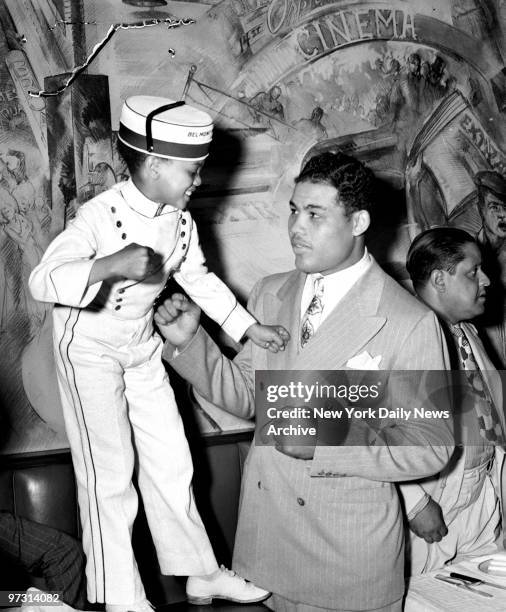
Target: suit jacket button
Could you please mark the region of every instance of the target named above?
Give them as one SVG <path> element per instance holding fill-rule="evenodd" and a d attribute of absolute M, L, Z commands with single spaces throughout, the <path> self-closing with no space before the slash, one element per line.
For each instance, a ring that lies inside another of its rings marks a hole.
<path fill-rule="evenodd" d="M 114 213 L 116 212 L 116 209 L 113 205 L 111 208 L 111 212 Z"/>
<path fill-rule="evenodd" d="M 124 288 L 120 288 L 118 291 L 118 293 L 122 294 L 126 291 L 125 290 Z"/>
<path fill-rule="evenodd" d="M 184 242 L 182 245 L 183 250 L 184 248 L 185 250 L 187 246 Z"/>
<path fill-rule="evenodd" d="M 186 219 L 183 218 L 181 221 L 181 222 L 184 226 L 186 223 Z"/>
<path fill-rule="evenodd" d="M 185 232 L 183 231 L 182 230 L 181 235 L 182 238 L 185 237 Z"/>
<path fill-rule="evenodd" d="M 297 502 L 300 506 L 304 506 L 305 504 L 305 500 L 303 498 L 299 497 L 297 498 Z"/>
<path fill-rule="evenodd" d="M 119 229 L 122 225 L 121 221 L 117 221 L 116 224 L 116 225 Z"/>
<path fill-rule="evenodd" d="M 126 233 L 122 233 L 121 237 L 124 241 L 127 237 Z"/>
<path fill-rule="evenodd" d="M 122 306 L 118 305 L 116 307 L 115 305 L 115 310 L 117 311 L 121 309 L 121 307 Z"/>
<path fill-rule="evenodd" d="M 260 490 L 261 488 L 261 481 L 258 481 L 257 485 Z"/>

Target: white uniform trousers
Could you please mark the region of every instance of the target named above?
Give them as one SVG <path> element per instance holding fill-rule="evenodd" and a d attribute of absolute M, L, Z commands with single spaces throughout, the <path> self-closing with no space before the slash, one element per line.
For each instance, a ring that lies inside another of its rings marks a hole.
<path fill-rule="evenodd" d="M 448 534 L 439 542 L 435 542 L 430 544 L 410 531 L 411 565 L 411 576 L 439 569 L 448 563 L 456 563 L 468 557 L 474 557 L 493 553 L 498 551 L 497 541 L 500 518 L 500 508 L 497 496 L 489 474 L 488 465 L 484 465 L 464 470 L 464 476 L 456 507 L 447 509 L 444 515 L 448 530 Z"/>
<path fill-rule="evenodd" d="M 200 575 L 212 573 L 218 567 L 205 529 L 196 508 L 191 485 L 193 470 L 191 457 L 172 389 L 161 360 L 162 339 L 153 335 L 151 313 L 139 320 L 119 319 L 106 314 L 55 305 L 54 336 L 58 377 L 66 425 L 76 476 L 83 533 L 83 545 L 87 559 L 88 598 L 90 602 L 130 605 L 143 599 L 145 595 L 131 545 L 132 526 L 137 512 L 138 500 L 132 481 L 135 459 L 138 464 L 138 481 L 162 574 L 173 575 Z"/>

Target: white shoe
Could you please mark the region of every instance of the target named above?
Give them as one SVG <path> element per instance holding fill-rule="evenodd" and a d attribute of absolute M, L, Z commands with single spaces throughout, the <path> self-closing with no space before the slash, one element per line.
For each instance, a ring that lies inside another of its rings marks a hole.
<path fill-rule="evenodd" d="M 239 603 L 248 604 L 262 601 L 269 597 L 271 593 L 258 587 L 239 576 L 234 571 L 226 569 L 222 564 L 215 578 L 205 579 L 194 576 L 188 578 L 186 586 L 187 599 L 190 604 L 199 605 L 207 605 L 211 604 L 214 598 L 223 599 Z"/>
<path fill-rule="evenodd" d="M 154 612 L 154 606 L 146 599 L 145 599 L 135 604 L 128 605 L 112 604 L 105 604 L 105 612 Z M 55 610 L 54 612 L 61 612 Z"/>
<path fill-rule="evenodd" d="M 64 603 L 61 598 L 61 594 L 49 593 L 40 590 L 34 587 L 29 587 L 23 599 L 21 607 L 21 612 L 77 612 L 74 608 Z"/>

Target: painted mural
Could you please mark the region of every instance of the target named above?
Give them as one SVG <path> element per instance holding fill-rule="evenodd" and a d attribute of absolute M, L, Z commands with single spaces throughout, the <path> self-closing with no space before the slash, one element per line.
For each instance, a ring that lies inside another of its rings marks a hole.
<path fill-rule="evenodd" d="M 387 270 L 405 282 L 404 258 L 412 237 L 433 224 L 456 224 L 476 234 L 482 230 L 474 178 L 479 171 L 491 170 L 504 174 L 506 91 L 505 44 L 506 3 L 499 0 L 395 0 L 391 1 L 323 0 L 228 0 L 201 2 L 114 0 L 0 0 L 1 45 L 0 150 L 0 265 L 1 307 L 0 358 L 3 452 L 52 449 L 65 445 L 51 359 L 49 308 L 33 302 L 26 288 L 27 277 L 48 243 L 85 200 L 127 176 L 114 146 L 121 102 L 126 96 L 141 93 L 184 99 L 210 112 L 217 123 L 212 150 L 203 172 L 203 184 L 191 202 L 210 268 L 222 276 L 243 300 L 260 276 L 292 267 L 293 263 L 285 228 L 293 179 L 307 155 L 326 149 L 349 151 L 373 168 L 380 180 L 378 190 L 379 214 L 370 237 L 371 250 Z M 63 87 L 61 94 L 44 97 Z"/>
<path fill-rule="evenodd" d="M 66 441 L 58 418 L 50 428 L 51 416 L 44 415 L 44 407 L 59 404 L 56 389 L 46 384 L 52 370 L 51 353 L 48 358 L 44 346 L 50 343 L 50 308 L 33 300 L 27 288 L 27 280 L 32 268 L 36 265 L 50 240 L 55 220 L 52 213 L 49 188 L 49 169 L 47 163 L 47 142 L 42 137 L 41 125 L 44 120 L 44 102 L 39 101 L 30 108 L 23 90 L 23 83 L 33 84 L 34 78 L 27 58 L 12 32 L 4 28 L 0 35 L 0 53 L 4 61 L 0 65 L 1 98 L 0 103 L 0 347 L 1 410 L 0 447 L 9 452 L 58 446 Z M 41 408 L 41 416 L 34 410 L 35 405 Z"/>

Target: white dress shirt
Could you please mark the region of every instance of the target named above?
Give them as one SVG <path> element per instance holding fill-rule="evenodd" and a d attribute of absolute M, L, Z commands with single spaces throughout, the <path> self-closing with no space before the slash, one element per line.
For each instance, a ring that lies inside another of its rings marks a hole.
<path fill-rule="evenodd" d="M 350 290 L 357 281 L 363 276 L 370 266 L 373 261 L 366 247 L 363 257 L 356 263 L 345 269 L 323 276 L 323 310 L 318 323 L 319 327 L 341 300 Z M 301 299 L 301 321 L 313 297 L 314 279 L 322 274 L 316 273 L 307 275 Z"/>

